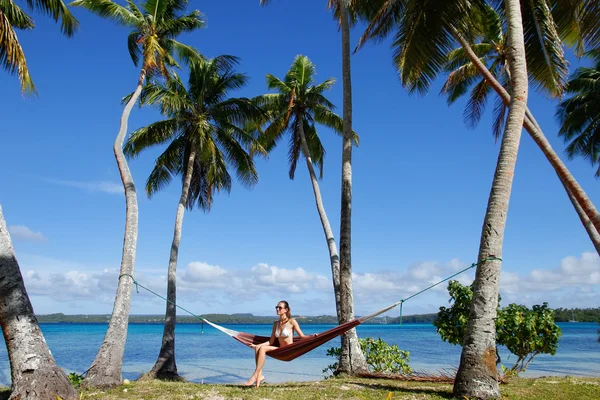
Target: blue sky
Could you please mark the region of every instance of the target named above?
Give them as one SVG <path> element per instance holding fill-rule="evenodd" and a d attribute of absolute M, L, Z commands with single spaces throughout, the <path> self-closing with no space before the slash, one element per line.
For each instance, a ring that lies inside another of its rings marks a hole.
<path fill-rule="evenodd" d="M 126 43 L 127 30 L 77 8 L 74 12 L 82 27 L 73 39 L 62 38 L 55 23 L 37 14 L 35 31 L 18 33 L 40 97 L 22 97 L 17 77 L 0 72 L 0 105 L 3 134 L 0 168 L 4 170 L 0 201 L 36 313 L 111 313 L 115 293 L 123 238 L 125 203 L 112 149 L 122 109 L 119 99 L 134 89 L 139 72 L 129 58 Z M 489 111 L 475 131 L 467 129 L 462 119 L 463 101 L 449 108 L 439 93 L 442 81 L 436 82 L 427 97 L 411 96 L 403 90 L 392 63 L 389 42 L 368 45 L 353 57 L 354 127 L 362 138 L 353 159 L 353 262 L 356 314 L 365 314 L 402 299 L 472 263 L 477 257 L 481 227 L 499 148 L 492 137 Z M 199 314 L 209 312 L 271 314 L 278 299 L 289 299 L 294 313 L 305 315 L 335 314 L 328 254 L 304 162 L 300 164 L 294 182 L 287 175 L 287 149 L 284 142 L 267 160 L 257 160 L 260 182 L 252 190 L 235 183 L 230 195 L 218 194 L 211 212 L 186 212 L 178 266 L 179 304 Z M 513 302 L 530 305 L 548 301 L 552 307 L 596 307 L 599 292 L 600 262 L 557 177 L 532 140 L 524 133 L 520 150 L 506 230 L 501 293 L 504 305 Z M 305 1 L 300 13 L 292 1 L 275 1 L 268 8 L 259 7 L 258 0 L 202 1 L 193 2 L 205 15 L 207 28 L 179 38 L 210 57 L 227 53 L 241 58 L 239 69 L 252 79 L 237 96 L 254 96 L 266 92 L 265 75 L 271 73 L 282 78 L 297 54 L 306 54 L 317 67 L 317 82 L 334 76 L 338 82 L 328 96 L 341 109 L 342 96 L 340 35 L 324 0 Z M 180 183 L 176 178 L 170 187 L 148 200 L 142 189 L 160 148 L 152 150 L 129 163 L 139 192 L 140 226 L 135 274 L 139 282 L 163 294 L 166 289 L 166 273 Z M 551 142 L 595 204 L 600 203 L 600 193 L 592 166 L 581 160 L 567 160 L 554 115 L 556 103 L 531 92 L 529 106 Z M 329 130 L 319 129 L 327 153 L 321 189 L 329 217 L 338 239 L 340 202 L 341 140 Z M 444 284 L 411 300 L 405 306 L 405 314 L 434 312 L 448 300 Z M 132 314 L 164 313 L 164 302 L 143 292 L 133 295 Z M 160 119 L 160 115 L 151 108 L 133 109 L 129 131 Z M 459 278 L 465 284 L 474 278 L 472 270 Z M 361 32 L 358 27 L 351 34 L 355 44 Z"/>

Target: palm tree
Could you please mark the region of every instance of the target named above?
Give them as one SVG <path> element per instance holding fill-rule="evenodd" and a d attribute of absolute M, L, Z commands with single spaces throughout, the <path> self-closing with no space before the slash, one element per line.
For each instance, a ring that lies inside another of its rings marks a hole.
<path fill-rule="evenodd" d="M 182 14 L 188 4 L 188 0 L 145 0 L 140 9 L 130 0 L 126 8 L 109 0 L 75 0 L 72 5 L 82 7 L 104 18 L 111 19 L 134 30 L 128 35 L 128 46 L 131 57 L 136 67 L 141 58 L 141 70 L 135 91 L 125 106 L 121 117 L 120 128 L 113 147 L 124 188 L 126 200 L 126 219 L 122 260 L 116 296 L 111 318 L 105 338 L 99 351 L 88 372 L 84 384 L 91 386 L 113 386 L 120 383 L 123 357 L 131 298 L 138 229 L 138 208 L 136 191 L 132 176 L 123 152 L 123 144 L 126 136 L 129 115 L 140 94 L 147 77 L 167 76 L 167 67 L 177 65 L 173 54 L 186 61 L 200 56 L 196 50 L 175 40 L 179 34 L 195 30 L 203 26 L 200 12 L 196 10 L 186 15 Z"/>
<path fill-rule="evenodd" d="M 464 111 L 464 119 L 469 127 L 475 127 L 478 123 L 484 110 L 492 88 L 491 84 L 481 75 L 463 47 L 459 47 L 448 54 L 445 69 L 449 74 L 442 90 L 448 97 L 448 103 L 452 104 L 470 89 L 468 101 Z M 486 5 L 481 17 L 482 27 L 481 41 L 472 45 L 471 49 L 486 66 L 490 73 L 505 88 L 509 90 L 509 79 L 506 46 L 506 37 L 501 16 L 494 8 Z M 589 218 L 569 189 L 565 188 L 570 199 L 596 250 L 600 255 L 600 235 L 591 222 Z M 503 101 L 501 97 L 496 97 L 494 112 L 493 134 L 497 140 L 500 136 L 504 125 L 507 105 Z M 538 80 L 532 74 L 531 78 L 532 82 L 537 83 L 539 88 L 545 88 L 548 93 L 554 92 L 558 95 L 562 91 L 562 87 L 554 87 L 553 80 Z M 565 68 L 564 58 L 556 57 L 553 69 L 557 70 L 553 75 L 560 76 Z M 555 54 L 558 51 L 552 47 Z M 534 61 L 527 64 L 534 65 Z M 531 51 L 528 57 L 532 58 Z"/>
<path fill-rule="evenodd" d="M 238 61 L 234 56 L 219 56 L 210 60 L 199 60 L 191 63 L 187 88 L 177 75 L 163 83 L 150 83 L 143 88 L 141 102 L 156 105 L 167 119 L 139 129 L 133 132 L 125 147 L 125 154 L 134 157 L 147 148 L 170 142 L 166 150 L 157 158 L 155 166 L 146 183 L 146 193 L 150 197 L 169 183 L 174 175 L 182 175 L 182 190 L 176 213 L 174 235 L 169 258 L 166 315 L 161 350 L 154 366 L 147 376 L 151 378 L 179 379 L 175 358 L 176 286 L 176 270 L 185 208 L 192 209 L 196 206 L 207 212 L 211 208 L 214 192 L 231 190 L 232 179 L 228 171 L 228 164 L 235 168 L 239 181 L 249 187 L 257 183 L 258 177 L 252 158 L 245 148 L 256 147 L 253 137 L 238 126 L 256 118 L 260 112 L 247 98 L 228 98 L 229 92 L 243 87 L 248 79 L 245 75 L 235 72 L 234 68 Z"/>
<path fill-rule="evenodd" d="M 342 43 L 343 118 L 342 165 L 342 180 L 340 226 L 340 253 L 337 261 L 332 266 L 332 275 L 338 322 L 344 323 L 354 319 L 354 312 L 352 284 L 351 241 L 352 177 L 352 142 L 353 138 L 352 117 L 352 98 L 350 48 L 350 28 L 360 17 L 367 18 L 373 14 L 385 0 L 327 0 L 327 5 L 333 12 L 334 16 L 340 27 Z M 352 374 L 368 371 L 368 365 L 358 342 L 357 331 L 353 329 L 342 335 L 342 343 L 340 356 L 336 373 Z M 260 5 L 267 5 L 271 0 L 260 0 Z"/>
<path fill-rule="evenodd" d="M 10 399 L 18 399 L 25 398 L 35 400 L 55 399 L 59 396 L 65 400 L 73 400 L 77 398 L 75 389 L 61 368 L 57 366 L 55 361 L 44 339 L 27 293 L 0 205 L 0 320 L 10 362 L 12 385 L 12 391 Z"/>
<path fill-rule="evenodd" d="M 482 231 L 478 260 L 488 260 L 479 264 L 474 284 L 474 299 L 459 369 L 454 386 L 454 395 L 458 397 L 497 398 L 499 394 L 496 372 L 495 328 L 494 321 L 497 306 L 498 286 L 500 271 L 504 230 L 521 131 L 525 114 L 528 89 L 523 26 L 519 0 L 506 0 L 506 16 L 509 32 L 507 53 L 512 93 L 507 120 Z M 472 23 L 475 10 L 480 11 L 475 5 L 483 6 L 467 0 L 457 0 L 448 2 L 424 1 L 416 2 L 388 0 L 369 27 L 365 36 L 384 36 L 397 26 L 394 43 L 395 49 L 394 60 L 400 72 L 402 83 L 412 91 L 425 92 L 438 73 L 453 43 L 453 37 L 458 33 L 473 36 L 478 33 Z"/>
<path fill-rule="evenodd" d="M 36 89 L 28 69 L 24 52 L 19 42 L 15 29 L 32 29 L 36 26 L 34 20 L 26 13 L 12 0 L 0 2 L 0 63 L 5 70 L 12 74 L 17 73 L 21 84 L 21 89 L 23 93 L 36 93 Z M 65 5 L 62 0 L 55 0 L 51 1 L 43 0 L 27 0 L 28 7 L 33 10 L 34 8 L 50 16 L 56 21 L 60 20 L 62 33 L 69 37 L 73 36 L 78 27 L 78 22 Z"/>
<path fill-rule="evenodd" d="M 370 39 L 381 39 L 396 29 L 394 60 L 400 70 L 403 84 L 413 91 L 425 92 L 444 64 L 446 55 L 452 50 L 453 38 L 461 45 L 470 61 L 501 98 L 505 105 L 510 104 L 510 95 L 488 70 L 471 47 L 470 41 L 475 25 L 471 23 L 478 18 L 471 12 L 483 10 L 481 0 L 457 0 L 442 3 L 442 8 L 434 1 L 415 4 L 401 0 L 387 0 L 373 18 L 359 42 L 358 48 Z M 526 109 L 525 128 L 551 164 L 569 196 L 575 198 L 578 204 L 574 207 L 583 209 L 585 216 L 579 215 L 582 222 L 588 220 L 596 231 L 600 233 L 600 214 L 583 190 L 551 146 L 531 113 Z M 527 12 L 523 15 L 540 18 L 527 23 L 530 33 L 526 38 L 527 53 L 535 53 L 539 54 L 531 63 L 546 63 L 545 69 L 551 68 L 552 63 L 547 63 L 550 51 L 542 48 L 560 42 L 558 35 L 568 31 L 565 27 L 566 22 L 557 23 L 557 29 L 551 29 L 552 25 L 547 22 L 550 16 L 547 12 L 541 13 Z M 590 33 L 592 28 L 586 28 L 586 40 L 591 41 L 600 35 Z M 411 38 L 427 37 L 429 41 L 415 41 Z M 595 0 L 589 0 L 589 3 L 600 4 Z M 596 15 L 586 9 L 584 13 Z M 529 2 L 523 7 L 530 7 Z M 592 17 L 585 19 L 595 21 Z M 537 29 L 546 28 L 542 32 Z M 540 8 L 547 11 L 547 7 Z"/>
<path fill-rule="evenodd" d="M 334 108 L 333 104 L 324 97 L 323 93 L 331 88 L 334 83 L 334 79 L 329 79 L 319 84 L 314 84 L 315 67 L 306 56 L 299 55 L 295 59 L 283 81 L 269 74 L 267 76 L 267 85 L 269 89 L 278 90 L 276 94 L 266 94 L 255 99 L 257 103 L 263 107 L 270 117 L 269 124 L 261 138 L 267 151 L 271 150 L 283 136 L 286 132 L 290 132 L 289 151 L 289 159 L 290 163 L 289 176 L 293 180 L 298 160 L 301 154 L 305 158 L 315 197 L 317 210 L 322 224 L 328 248 L 334 284 L 339 277 L 340 265 L 340 259 L 332 229 L 324 207 L 314 165 L 319 166 L 321 178 L 323 171 L 323 159 L 325 151 L 317 134 L 316 123 L 329 127 L 338 133 L 343 134 L 343 120 L 333 112 Z M 345 304 L 353 304 L 351 287 L 344 293 Z M 339 301 L 337 288 L 334 286 L 339 319 L 344 307 L 338 305 L 344 301 Z M 357 142 L 357 136 L 353 133 L 353 140 Z"/>
<path fill-rule="evenodd" d="M 504 231 L 514 175 L 521 133 L 527 107 L 528 83 L 523 24 L 519 0 L 506 0 L 507 40 L 507 55 L 510 74 L 511 101 L 509 108 L 496 169 L 483 225 L 478 260 L 483 260 L 493 257 L 502 258 Z M 453 393 L 455 397 L 500 398 L 500 392 L 497 379 L 496 362 L 495 322 L 498 297 L 501 261 L 495 260 L 478 264 L 473 290 L 473 299 L 464 339 L 459 368 L 455 379 Z"/>
<path fill-rule="evenodd" d="M 559 133 L 568 144 L 567 151 L 569 158 L 580 156 L 590 161 L 593 166 L 597 166 L 596 177 L 600 177 L 600 49 L 588 51 L 586 55 L 594 61 L 592 67 L 581 67 L 576 70 L 568 83 L 566 93 L 573 95 L 559 104 L 556 114 L 561 124 Z"/>

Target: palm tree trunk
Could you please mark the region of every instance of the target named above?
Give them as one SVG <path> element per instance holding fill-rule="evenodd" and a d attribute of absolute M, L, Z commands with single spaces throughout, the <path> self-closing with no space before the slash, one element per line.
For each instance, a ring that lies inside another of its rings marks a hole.
<path fill-rule="evenodd" d="M 57 396 L 65 400 L 75 400 L 77 397 L 75 389 L 61 368 L 57 366 L 53 357 L 44 339 L 27 293 L 0 205 L 0 320 L 10 362 L 12 385 L 12 392 L 9 399 L 48 400 L 56 400 Z"/>
<path fill-rule="evenodd" d="M 566 189 L 570 200 L 587 232 L 598 254 L 600 255 L 600 236 L 598 232 L 589 218 L 577 200 L 570 191 Z"/>
<path fill-rule="evenodd" d="M 125 107 L 121 118 L 119 132 L 115 141 L 113 149 L 124 188 L 126 203 L 126 220 L 121 267 L 116 296 L 108 329 L 103 342 L 83 382 L 84 386 L 101 387 L 109 387 L 121 384 L 124 348 L 127 335 L 131 297 L 138 231 L 138 207 L 136 191 L 132 176 L 123 152 L 123 145 L 127 131 L 128 119 L 131 111 L 140 95 L 145 79 L 146 71 L 142 68 L 136 89 Z"/>
<path fill-rule="evenodd" d="M 352 180 L 352 147 L 353 143 L 351 67 L 350 54 L 350 33 L 348 7 L 348 0 L 340 0 L 341 17 L 342 57 L 343 97 L 343 134 L 341 202 L 340 227 L 340 303 L 341 311 L 339 323 L 346 323 L 354 318 L 354 307 L 352 283 L 351 244 Z M 356 329 L 352 329 L 343 335 L 341 339 L 341 351 L 336 374 L 356 374 L 368 371 L 367 363 L 359 344 Z"/>
<path fill-rule="evenodd" d="M 489 257 L 502 257 L 503 238 L 518 151 L 525 113 L 527 107 L 528 83 L 521 12 L 519 0 L 505 0 L 505 5 L 508 28 L 508 54 L 513 94 L 509 108 L 508 115 L 483 226 L 478 259 L 483 260 Z M 488 399 L 501 397 L 497 379 L 496 362 L 495 321 L 498 302 L 498 296 L 501 260 L 483 261 L 477 268 L 473 292 L 473 298 L 458 371 L 455 380 L 453 393 L 455 397 Z"/>
<path fill-rule="evenodd" d="M 299 135 L 301 139 L 301 145 L 303 153 L 305 157 L 314 194 L 318 213 L 321 221 L 329 252 L 332 273 L 334 293 L 336 301 L 336 309 L 338 320 L 340 319 L 341 308 L 340 307 L 340 274 L 339 255 L 332 229 L 325 210 L 316 174 L 313 165 L 304 130 L 303 120 L 299 112 L 296 116 L 299 126 Z"/>
<path fill-rule="evenodd" d="M 164 330 L 163 333 L 162 344 L 158 358 L 154 366 L 147 376 L 153 378 L 175 380 L 181 379 L 177 371 L 175 356 L 176 299 L 176 274 L 178 254 L 181 238 L 184 214 L 185 208 L 188 200 L 190 185 L 193 173 L 196 154 L 195 150 L 191 150 L 188 160 L 185 177 L 182 187 L 182 191 L 177 210 L 174 231 L 174 235 L 171 248 L 168 271 L 167 299 Z"/>
<path fill-rule="evenodd" d="M 524 121 L 524 126 L 534 141 L 542 151 L 554 169 L 565 189 L 568 195 L 572 195 L 586 215 L 595 229 L 595 234 L 585 227 L 595 248 L 600 247 L 597 233 L 600 232 L 600 214 L 591 201 L 585 192 L 578 183 L 553 149 L 529 110 L 526 110 L 526 117 Z M 501 98 L 506 105 L 510 105 L 510 96 L 506 90 L 494 77 L 473 51 L 470 45 L 460 33 L 452 28 L 453 37 L 461 44 L 470 60 L 475 66 L 482 76 L 486 79 Z M 577 212 L 577 206 L 574 205 Z"/>

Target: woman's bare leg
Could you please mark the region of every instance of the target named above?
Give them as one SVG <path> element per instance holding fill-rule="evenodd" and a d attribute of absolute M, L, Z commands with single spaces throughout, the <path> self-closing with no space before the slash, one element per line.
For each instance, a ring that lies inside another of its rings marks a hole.
<path fill-rule="evenodd" d="M 244 385 L 249 386 L 256 383 L 256 387 L 259 387 L 260 383 L 264 380 L 264 376 L 262 374 L 262 370 L 265 363 L 266 357 L 266 353 L 269 351 L 277 348 L 277 346 L 264 345 L 257 348 L 255 354 L 256 368 L 253 374 L 250 378 Z"/>
<path fill-rule="evenodd" d="M 278 348 L 275 346 L 264 346 L 259 349 L 256 365 L 255 378 L 256 376 L 256 387 L 259 388 L 260 384 L 264 379 L 262 372 L 262 370 L 266 360 L 266 354 L 268 351 Z"/>

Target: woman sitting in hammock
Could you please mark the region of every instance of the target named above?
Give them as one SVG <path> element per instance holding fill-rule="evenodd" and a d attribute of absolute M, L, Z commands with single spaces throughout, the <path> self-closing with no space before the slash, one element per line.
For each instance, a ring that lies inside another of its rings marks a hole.
<path fill-rule="evenodd" d="M 289 305 L 287 301 L 280 301 L 275 308 L 276 312 L 279 317 L 279 321 L 273 323 L 272 333 L 269 340 L 263 343 L 250 345 L 255 351 L 255 356 L 256 368 L 252 376 L 244 385 L 249 386 L 256 384 L 257 389 L 261 382 L 265 379 L 262 373 L 262 369 L 265 362 L 267 352 L 293 343 L 294 330 L 301 338 L 305 337 L 298 323 L 295 319 L 291 318 L 291 313 Z"/>

